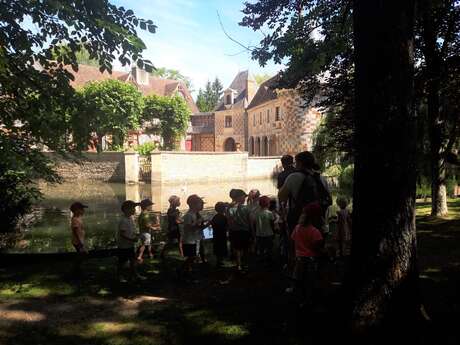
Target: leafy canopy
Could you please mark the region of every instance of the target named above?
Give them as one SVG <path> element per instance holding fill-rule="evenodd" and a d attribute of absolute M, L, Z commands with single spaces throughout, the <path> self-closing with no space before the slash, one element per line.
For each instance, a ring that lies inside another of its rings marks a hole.
<path fill-rule="evenodd" d="M 0 1 L 0 121 L 1 125 L 0 176 L 3 192 L 0 196 L 0 210 L 12 222 L 1 230 L 11 229 L 18 218 L 26 212 L 32 200 L 40 195 L 34 183 L 39 178 L 54 179 L 54 174 L 47 161 L 38 149 L 44 145 L 53 150 L 63 150 L 68 144 L 66 137 L 70 130 L 70 117 L 75 99 L 75 90 L 68 84 L 73 78 L 71 70 L 78 71 L 78 56 L 81 51 L 86 51 L 91 60 L 97 61 L 101 71 L 111 71 L 113 62 L 117 58 L 123 66 L 134 62 L 148 69 L 152 63 L 142 59 L 142 52 L 146 45 L 137 37 L 137 28 L 154 33 L 156 28 L 152 21 L 137 18 L 132 11 L 114 5 L 105 0 L 74 0 L 62 1 L 46 0 L 40 1 L 24 0 Z M 60 49 L 64 45 L 70 49 Z"/>
<path fill-rule="evenodd" d="M 143 120 L 146 121 L 154 122 L 153 119 L 159 119 L 160 123 L 160 133 L 163 140 L 163 149 L 168 150 L 174 150 L 179 139 L 185 135 L 190 117 L 191 112 L 183 98 L 177 95 L 172 97 L 159 96 L 155 95 L 152 95 L 145 98 L 144 103 Z"/>
<path fill-rule="evenodd" d="M 142 94 L 138 91 L 134 85 L 116 80 L 106 80 L 99 82 L 92 82 L 88 84 L 79 92 L 81 103 L 74 113 L 73 127 L 78 130 L 75 133 L 96 133 L 99 139 L 108 134 L 115 135 L 121 144 L 124 140 L 128 130 L 139 128 L 143 107 L 143 101 Z M 81 125 L 85 126 L 80 130 L 77 129 Z M 100 141 L 97 149 L 100 149 Z M 79 144 L 84 144 L 85 140 Z M 77 140 L 79 136 L 75 136 Z"/>

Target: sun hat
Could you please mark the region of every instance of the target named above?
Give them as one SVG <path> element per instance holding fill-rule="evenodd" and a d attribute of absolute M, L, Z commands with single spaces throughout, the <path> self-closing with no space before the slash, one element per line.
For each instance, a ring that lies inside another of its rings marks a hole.
<path fill-rule="evenodd" d="M 135 207 L 140 205 L 140 203 L 137 203 L 131 200 L 127 200 L 123 202 L 121 206 L 121 210 L 124 211 L 131 208 L 135 208 Z"/>
<path fill-rule="evenodd" d="M 234 199 L 239 198 L 244 196 L 245 197 L 247 196 L 246 192 L 240 189 L 231 189 L 229 195 L 231 199 Z"/>
<path fill-rule="evenodd" d="M 73 212 L 75 212 L 77 210 L 81 210 L 87 208 L 88 208 L 88 206 L 83 204 L 80 202 L 76 202 L 72 203 L 69 209 Z"/>
<path fill-rule="evenodd" d="M 198 196 L 197 194 L 191 194 L 187 199 L 187 205 L 191 206 L 192 205 L 198 203 L 196 202 L 201 202 L 206 203 L 203 200 L 203 198 Z"/>
<path fill-rule="evenodd" d="M 154 204 L 149 198 L 145 198 L 147 199 L 144 199 L 139 203 L 142 208 L 144 208 L 150 206 Z"/>

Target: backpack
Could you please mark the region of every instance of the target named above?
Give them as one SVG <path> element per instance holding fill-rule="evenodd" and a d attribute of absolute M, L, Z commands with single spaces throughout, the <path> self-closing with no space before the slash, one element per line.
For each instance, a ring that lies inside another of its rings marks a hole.
<path fill-rule="evenodd" d="M 295 200 L 291 196 L 290 205 L 292 205 L 292 200 L 294 202 L 294 206 L 289 208 L 287 219 L 289 227 L 291 230 L 297 225 L 303 209 L 306 205 L 312 202 L 318 202 L 322 210 L 322 218 L 319 224 L 312 224 L 318 229 L 322 231 L 325 223 L 325 215 L 328 208 L 332 203 L 332 198 L 322 181 L 319 173 L 312 173 L 314 174 L 298 171 L 304 174 L 305 177 Z"/>

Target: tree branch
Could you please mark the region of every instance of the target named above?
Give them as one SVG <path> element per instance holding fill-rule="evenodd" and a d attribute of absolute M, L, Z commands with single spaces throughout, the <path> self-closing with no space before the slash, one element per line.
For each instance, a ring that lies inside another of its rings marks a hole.
<path fill-rule="evenodd" d="M 246 51 L 253 52 L 253 49 L 243 44 L 229 35 L 226 31 L 223 24 L 220 16 L 219 11 L 216 11 L 220 26 L 223 32 L 226 36 L 229 39 L 233 42 L 245 49 Z"/>

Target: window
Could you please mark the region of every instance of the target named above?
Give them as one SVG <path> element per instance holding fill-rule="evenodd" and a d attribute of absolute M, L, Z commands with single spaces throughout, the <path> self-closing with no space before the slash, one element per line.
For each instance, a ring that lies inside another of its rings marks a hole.
<path fill-rule="evenodd" d="M 254 112 L 253 117 L 253 126 L 256 126 L 256 115 Z"/>
<path fill-rule="evenodd" d="M 267 117 L 266 122 L 269 123 L 270 121 L 270 109 L 267 109 Z"/>
<path fill-rule="evenodd" d="M 259 117 L 259 124 L 262 124 L 262 112 L 260 112 Z"/>
<path fill-rule="evenodd" d="M 232 126 L 232 116 L 225 116 L 225 128 L 231 128 Z"/>
<path fill-rule="evenodd" d="M 275 110 L 275 121 L 280 121 L 280 108 L 278 105 Z"/>
<path fill-rule="evenodd" d="M 226 104 L 232 104 L 231 96 L 232 95 L 228 94 L 226 96 Z"/>

